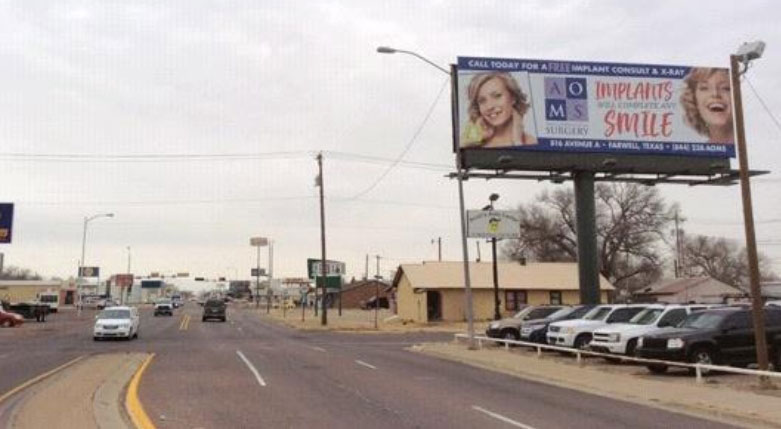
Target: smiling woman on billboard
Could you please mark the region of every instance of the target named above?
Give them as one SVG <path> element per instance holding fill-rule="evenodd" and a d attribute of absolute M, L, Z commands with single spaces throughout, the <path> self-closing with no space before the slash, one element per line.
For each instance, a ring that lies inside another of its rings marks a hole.
<path fill-rule="evenodd" d="M 726 69 L 708 68 L 693 68 L 684 79 L 684 90 L 681 96 L 681 100 L 685 113 L 685 121 L 701 135 L 708 137 L 708 141 L 712 143 L 734 143 L 734 138 L 732 116 L 732 105 L 730 80 Z"/>
<path fill-rule="evenodd" d="M 538 144 L 535 136 L 526 132 L 524 125 L 524 117 L 529 109 L 528 98 L 514 78 L 507 72 L 488 72 L 475 74 L 470 81 L 467 92 L 469 120 L 465 127 L 461 141 L 464 147 L 479 147 L 490 148 Z"/>

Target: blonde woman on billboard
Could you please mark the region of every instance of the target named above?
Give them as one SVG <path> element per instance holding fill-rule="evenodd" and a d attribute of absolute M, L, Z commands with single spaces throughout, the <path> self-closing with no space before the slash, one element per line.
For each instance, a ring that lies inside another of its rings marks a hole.
<path fill-rule="evenodd" d="M 469 102 L 468 112 L 469 120 L 465 126 L 461 141 L 463 147 L 477 147 L 490 148 L 537 144 L 537 138 L 530 134 L 525 132 L 523 123 L 525 114 L 530 110 L 527 98 L 516 81 L 508 72 L 487 72 L 474 75 L 468 87 L 467 95 Z"/>
<path fill-rule="evenodd" d="M 684 90 L 681 96 L 681 100 L 685 113 L 685 121 L 700 134 L 708 138 L 708 142 L 715 143 L 734 143 L 731 89 L 729 75 L 725 69 L 711 68 L 693 68 L 684 79 Z"/>

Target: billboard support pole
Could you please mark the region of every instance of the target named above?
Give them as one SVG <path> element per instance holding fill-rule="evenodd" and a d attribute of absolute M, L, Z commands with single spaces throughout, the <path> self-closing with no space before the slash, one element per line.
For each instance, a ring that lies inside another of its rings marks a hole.
<path fill-rule="evenodd" d="M 324 201 L 324 194 L 322 160 L 322 153 L 318 153 L 317 158 L 319 172 L 318 179 L 320 203 L 321 240 L 321 251 L 322 255 L 321 272 L 321 280 L 323 289 L 322 294 L 321 321 L 321 325 L 327 325 L 327 305 L 326 300 L 327 296 L 326 271 L 326 241 L 325 224 Z"/>
<path fill-rule="evenodd" d="M 742 56 L 731 55 L 731 85 L 735 108 L 736 141 L 739 161 L 739 170 L 746 240 L 746 245 L 749 268 L 749 275 L 752 309 L 758 368 L 763 371 L 768 371 L 768 353 L 765 330 L 765 323 L 763 313 L 763 302 L 761 294 L 759 267 L 753 213 L 747 151 L 745 140 L 744 120 L 743 116 L 739 66 Z M 770 383 L 767 377 L 760 377 L 760 386 L 766 386 Z M 749 63 L 746 59 L 746 68 Z"/>
<path fill-rule="evenodd" d="M 595 176 L 594 172 L 588 171 L 576 171 L 574 175 L 574 187 L 576 202 L 576 226 L 580 300 L 580 304 L 600 304 L 600 299 L 596 227 L 594 180 Z"/>
<path fill-rule="evenodd" d="M 456 150 L 456 161 L 459 202 L 461 229 L 462 253 L 464 276 L 465 314 L 467 321 L 468 345 L 468 350 L 477 350 L 475 342 L 475 335 L 473 311 L 473 300 L 471 286 L 469 259 L 467 236 L 467 224 L 463 185 L 463 180 L 465 173 L 462 168 L 461 150 L 459 146 L 458 111 L 457 78 L 457 65 L 451 65 L 450 72 L 451 88 L 452 120 L 453 127 L 452 132 Z"/>

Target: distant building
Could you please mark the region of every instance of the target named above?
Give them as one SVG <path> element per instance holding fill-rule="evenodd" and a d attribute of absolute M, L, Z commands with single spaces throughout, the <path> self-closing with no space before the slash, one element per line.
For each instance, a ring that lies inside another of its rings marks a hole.
<path fill-rule="evenodd" d="M 59 280 L 0 280 L 0 300 L 14 303 L 35 301 L 39 293 L 46 292 L 57 292 L 61 294 L 59 302 L 64 304 L 67 303 L 72 304 L 74 297 L 74 289 L 63 288 L 63 282 Z M 71 292 L 66 296 L 62 296 L 64 292 Z"/>
<path fill-rule="evenodd" d="M 706 276 L 704 277 L 681 278 L 661 281 L 633 294 L 636 302 L 687 303 L 726 303 L 732 299 L 744 296 L 745 292 L 739 289 L 712 278 Z"/>
<path fill-rule="evenodd" d="M 374 303 L 378 295 L 379 299 L 380 308 L 390 308 L 391 298 L 392 292 L 389 284 L 382 281 L 372 279 L 368 280 L 354 281 L 343 286 L 341 294 L 342 308 L 374 308 Z"/>
<path fill-rule="evenodd" d="M 397 313 L 401 319 L 424 323 L 432 321 L 465 321 L 464 274 L 462 262 L 425 262 L 421 264 L 402 264 L 394 277 L 393 286 L 396 295 Z M 538 263 L 498 262 L 498 281 L 502 314 L 508 317 L 526 304 L 576 304 L 580 303 L 578 270 L 577 263 Z M 470 269 L 474 316 L 475 320 L 490 320 L 494 314 L 493 270 L 491 262 L 478 263 L 472 262 Z M 601 302 L 608 302 L 609 294 L 615 289 L 604 277 L 600 276 Z"/>

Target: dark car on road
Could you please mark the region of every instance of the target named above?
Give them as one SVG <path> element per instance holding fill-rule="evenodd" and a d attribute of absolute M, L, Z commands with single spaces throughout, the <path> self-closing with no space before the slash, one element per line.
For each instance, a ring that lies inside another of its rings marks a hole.
<path fill-rule="evenodd" d="M 202 321 L 205 321 L 209 319 L 217 319 L 223 322 L 227 321 L 226 320 L 226 302 L 222 299 L 217 298 L 213 298 L 208 300 L 204 303 Z"/>
<path fill-rule="evenodd" d="M 154 311 L 154 316 L 162 315 L 173 316 L 173 307 L 174 307 L 172 302 L 168 300 L 161 300 L 157 302 L 156 301 Z"/>
<path fill-rule="evenodd" d="M 547 340 L 546 336 L 550 323 L 567 320 L 573 320 L 582 318 L 589 311 L 595 307 L 595 305 L 583 305 L 570 308 L 565 308 L 556 312 L 545 318 L 523 321 L 520 327 L 520 336 L 522 341 L 532 342 L 546 344 Z"/>
<path fill-rule="evenodd" d="M 751 310 L 747 307 L 726 307 L 693 313 L 686 318 L 678 327 L 666 329 L 659 333 L 642 337 L 638 340 L 637 353 L 639 357 L 672 361 L 718 365 L 746 366 L 756 362 L 756 354 L 755 341 Z M 767 307 L 764 312 L 769 357 L 777 370 L 781 367 L 781 311 Z M 648 364 L 648 369 L 655 373 L 664 373 L 669 366 L 661 364 Z"/>

